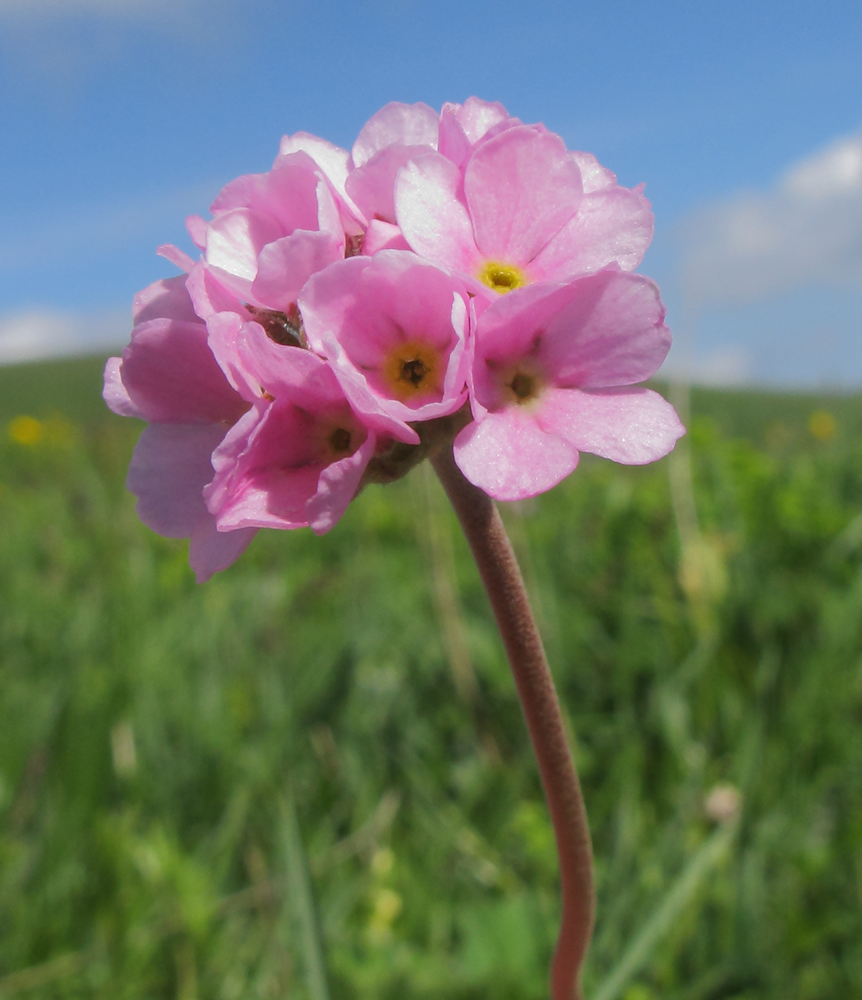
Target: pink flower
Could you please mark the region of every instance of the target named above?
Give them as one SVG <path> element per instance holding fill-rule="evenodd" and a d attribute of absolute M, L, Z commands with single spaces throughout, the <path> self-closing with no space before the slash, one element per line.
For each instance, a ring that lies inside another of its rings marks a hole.
<path fill-rule="evenodd" d="M 436 150 L 438 133 L 438 114 L 422 102 L 413 105 L 391 102 L 375 114 L 362 128 L 351 152 L 344 189 L 367 224 L 363 244 L 363 253 L 372 254 L 382 249 L 408 249 L 395 223 L 394 196 L 395 180 L 399 170 L 414 158 Z"/>
<path fill-rule="evenodd" d="M 350 156 L 345 187 L 348 196 L 367 220 L 362 252 L 371 255 L 382 249 L 409 249 L 396 223 L 394 196 L 396 180 L 401 169 L 437 149 L 459 167 L 475 146 L 487 136 L 521 123 L 510 117 L 501 104 L 489 104 L 476 98 L 469 98 L 464 105 L 445 104 L 440 116 L 424 103 L 409 105 L 396 102 L 388 104 L 370 119 L 361 130 Z"/>
<path fill-rule="evenodd" d="M 347 151 L 323 139 L 305 132 L 299 132 L 292 135 L 287 135 L 282 138 L 275 164 L 277 166 L 293 153 L 302 152 L 310 156 L 323 175 L 338 205 L 343 228 L 349 239 L 354 239 L 363 232 L 364 222 L 361 214 L 345 190 L 350 157 Z"/>
<path fill-rule="evenodd" d="M 310 346 L 328 359 L 348 399 L 369 425 L 404 442 L 418 443 L 419 436 L 409 423 L 443 417 L 459 409 L 467 399 L 469 309 L 463 284 L 451 275 L 405 251 L 386 250 L 371 258 L 358 256 L 334 265 L 310 279 L 299 301 Z"/>
<path fill-rule="evenodd" d="M 318 534 L 328 531 L 338 520 L 357 491 L 363 473 L 375 450 L 377 439 L 350 407 L 336 379 L 326 362 L 305 349 L 274 344 L 256 322 L 243 323 L 238 317 L 223 313 L 220 318 L 225 325 L 235 325 L 233 342 L 244 369 L 262 386 L 254 406 L 230 429 L 213 454 L 214 479 L 203 491 L 208 507 L 221 531 L 252 527 L 293 528 L 311 526 Z"/>
<path fill-rule="evenodd" d="M 270 172 L 243 176 L 225 186 L 210 207 L 214 217 L 209 223 L 195 216 L 187 220 L 190 233 L 203 251 L 207 269 L 232 295 L 257 308 L 284 311 L 294 304 L 302 287 L 310 275 L 345 255 L 345 234 L 342 222 L 342 206 L 338 204 L 331 183 L 309 154 L 301 150 L 281 155 Z"/>
<path fill-rule="evenodd" d="M 395 191 L 395 218 L 410 248 L 426 259 L 459 272 L 471 280 L 471 291 L 491 297 L 536 282 L 565 280 L 596 271 L 612 263 L 628 271 L 638 265 L 652 237 L 652 214 L 643 193 L 622 188 L 592 157 L 569 152 L 560 138 L 539 126 L 504 124 L 503 130 L 487 136 L 475 146 L 462 168 L 439 152 L 414 159 L 398 173 Z"/>
<path fill-rule="evenodd" d="M 137 511 L 142 521 L 155 531 L 168 537 L 190 538 L 190 562 L 200 583 L 235 561 L 254 535 L 253 529 L 220 534 L 201 494 L 214 475 L 210 457 L 230 426 L 248 409 L 248 403 L 231 387 L 208 346 L 207 328 L 195 314 L 181 277 L 156 282 L 136 296 L 133 312 L 135 322 L 131 343 L 120 358 L 111 358 L 106 365 L 104 398 L 114 412 L 151 421 L 143 431 L 134 452 L 127 480 L 128 489 L 138 498 Z"/>
<path fill-rule="evenodd" d="M 494 302 L 477 322 L 472 398 L 475 420 L 461 431 L 454 442 L 455 461 L 467 478 L 497 500 L 517 500 L 547 491 L 576 468 L 580 450 L 626 464 L 644 464 L 666 455 L 684 431 L 672 407 L 654 391 L 630 386 L 655 374 L 670 347 L 670 334 L 664 322 L 665 311 L 654 285 L 648 279 L 610 269 L 565 284 L 537 285 Z"/>

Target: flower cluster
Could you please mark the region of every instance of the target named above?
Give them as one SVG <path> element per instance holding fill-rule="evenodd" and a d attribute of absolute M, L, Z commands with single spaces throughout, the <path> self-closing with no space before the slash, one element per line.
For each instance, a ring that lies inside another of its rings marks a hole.
<path fill-rule="evenodd" d="M 201 580 L 234 561 L 259 527 L 330 529 L 363 485 L 399 478 L 436 446 L 451 444 L 462 474 L 497 500 L 513 500 L 543 493 L 574 470 L 581 450 L 633 465 L 652 461 L 668 453 L 683 430 L 671 406 L 649 389 L 632 386 L 656 373 L 671 343 L 656 285 L 634 272 L 652 237 L 652 212 L 640 189 L 626 189 L 589 154 L 574 152 L 542 125 L 525 125 L 499 105 L 471 98 L 462 105 L 446 104 L 439 114 L 425 105 L 388 104 L 363 127 L 350 153 L 306 132 L 284 137 L 271 171 L 237 178 L 222 190 L 211 206 L 212 219 L 189 217 L 186 228 L 201 254 L 196 261 L 172 245 L 159 250 L 185 274 L 157 282 L 135 297 L 132 344 L 106 367 L 104 396 L 113 411 L 148 421 L 132 458 L 128 481 L 143 521 L 162 535 L 190 538 L 190 562 Z"/>

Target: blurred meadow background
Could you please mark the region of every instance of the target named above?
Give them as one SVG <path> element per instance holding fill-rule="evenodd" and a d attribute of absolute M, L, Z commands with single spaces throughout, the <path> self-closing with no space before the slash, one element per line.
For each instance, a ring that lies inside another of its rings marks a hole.
<path fill-rule="evenodd" d="M 848 2 L 615 5 L 391 0 L 0 0 L 0 997 L 27 1000 L 541 1000 L 558 918 L 556 855 L 534 764 L 505 660 L 464 541 L 429 469 L 360 496 L 331 535 L 262 532 L 236 566 L 197 587 L 182 543 L 156 537 L 139 523 L 123 479 L 141 425 L 108 414 L 99 396 L 105 354 L 127 343 L 132 293 L 172 269 L 152 251 L 168 240 L 190 249 L 181 224 L 235 174 L 268 169 L 282 133 L 308 130 L 348 147 L 363 122 L 386 101 L 493 99 L 595 154 L 629 186 L 645 181 L 657 215 L 656 240 L 640 270 L 660 280 L 677 343 L 658 384 L 677 404 L 690 433 L 666 461 L 632 469 L 589 458 L 555 491 L 502 510 L 532 595 L 575 746 L 595 841 L 599 919 L 585 980 L 587 1000 L 839 1000 L 862 994 L 862 114 L 862 7 Z"/>

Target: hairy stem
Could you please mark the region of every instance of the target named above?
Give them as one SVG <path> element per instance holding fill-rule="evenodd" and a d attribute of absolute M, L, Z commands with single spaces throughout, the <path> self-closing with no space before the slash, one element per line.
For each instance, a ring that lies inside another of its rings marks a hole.
<path fill-rule="evenodd" d="M 472 551 L 492 607 L 515 680 L 537 761 L 555 832 L 560 867 L 562 891 L 562 921 L 551 972 L 551 984 L 553 1000 L 581 1000 L 580 973 L 592 933 L 594 916 L 594 897 L 592 855 L 588 824 L 578 777 L 568 743 L 557 696 L 541 640 L 529 604 L 521 573 L 499 514 L 491 498 L 467 481 L 455 464 L 450 445 L 431 453 L 432 464 L 453 506 Z"/>

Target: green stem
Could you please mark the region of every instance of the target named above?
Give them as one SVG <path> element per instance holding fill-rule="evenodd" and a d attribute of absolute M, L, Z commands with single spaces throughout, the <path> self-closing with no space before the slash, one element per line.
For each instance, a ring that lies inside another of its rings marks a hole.
<path fill-rule="evenodd" d="M 469 544 L 487 592 L 509 660 L 531 738 L 555 832 L 561 875 L 562 899 L 561 927 L 551 970 L 551 985 L 553 1000 L 581 1000 L 580 974 L 592 933 L 594 918 L 594 894 L 591 844 L 585 808 L 558 701 L 542 643 L 533 617 L 520 570 L 495 504 L 484 492 L 468 482 L 456 465 L 450 444 L 431 454 L 431 462 L 455 510 Z"/>

